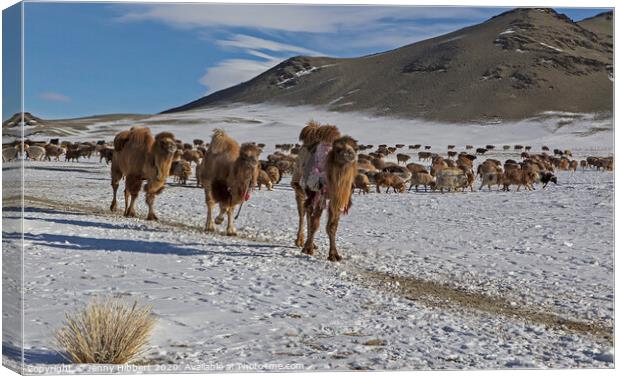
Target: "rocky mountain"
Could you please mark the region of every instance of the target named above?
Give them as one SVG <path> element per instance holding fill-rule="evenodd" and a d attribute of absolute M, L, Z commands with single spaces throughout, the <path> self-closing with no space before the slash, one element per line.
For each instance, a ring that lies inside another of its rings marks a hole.
<path fill-rule="evenodd" d="M 293 57 L 246 82 L 217 92 L 166 112 L 175 112 L 235 102 L 262 103 L 270 102 L 291 105 L 315 105 L 338 111 L 365 111 L 380 115 L 414 117 L 453 122 L 490 122 L 531 117 L 546 111 L 589 112 L 611 112 L 613 103 L 613 15 L 608 12 L 577 23 L 551 9 L 518 8 L 498 15 L 480 24 L 382 53 L 357 58 Z"/>
<path fill-rule="evenodd" d="M 578 25 L 594 33 L 599 37 L 603 39 L 605 43 L 613 44 L 613 14 L 612 10 L 607 12 L 601 13 L 593 17 L 589 18 L 583 20 L 578 22 Z"/>
<path fill-rule="evenodd" d="M 22 120 L 22 113 L 16 113 L 2 123 L 2 128 L 10 128 L 17 127 L 21 125 L 30 126 L 34 126 L 44 124 L 44 120 L 33 115 L 29 112 L 24 112 Z"/>

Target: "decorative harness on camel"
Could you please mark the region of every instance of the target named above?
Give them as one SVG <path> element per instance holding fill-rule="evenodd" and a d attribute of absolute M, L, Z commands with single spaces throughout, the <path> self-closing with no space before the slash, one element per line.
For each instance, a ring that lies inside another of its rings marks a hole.
<path fill-rule="evenodd" d="M 327 157 L 332 147 L 330 143 L 320 142 L 314 147 L 314 151 L 311 151 L 311 156 L 304 166 L 301 182 L 302 187 L 316 193 L 313 198 L 312 205 L 316 208 L 325 209 L 328 189 L 327 174 Z"/>
<path fill-rule="evenodd" d="M 325 209 L 327 200 L 328 192 L 327 165 L 327 159 L 332 147 L 332 143 L 320 142 L 314 147 L 314 151 L 310 150 L 311 156 L 303 167 L 303 174 L 301 177 L 300 182 L 301 186 L 315 193 L 312 199 L 312 204 L 315 209 Z M 341 210 L 344 214 L 348 214 L 348 205 L 345 205 Z"/>

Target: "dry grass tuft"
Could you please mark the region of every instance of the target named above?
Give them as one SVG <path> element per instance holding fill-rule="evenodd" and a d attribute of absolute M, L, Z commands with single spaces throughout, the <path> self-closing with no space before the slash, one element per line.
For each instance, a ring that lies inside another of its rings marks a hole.
<path fill-rule="evenodd" d="M 152 306 L 139 307 L 136 300 L 132 305 L 128 305 L 118 299 L 107 298 L 103 300 L 95 299 L 83 310 L 70 314 L 66 314 L 64 326 L 54 333 L 55 338 L 66 359 L 74 363 L 125 364 L 143 353 L 148 338 L 156 322 L 156 318 L 151 314 Z"/>

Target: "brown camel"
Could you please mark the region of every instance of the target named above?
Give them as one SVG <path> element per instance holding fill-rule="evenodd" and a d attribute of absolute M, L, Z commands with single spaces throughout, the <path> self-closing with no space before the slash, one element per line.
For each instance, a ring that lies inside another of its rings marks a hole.
<path fill-rule="evenodd" d="M 117 207 L 116 195 L 120 180 L 125 176 L 125 188 L 124 192 L 125 204 L 124 216 L 135 217 L 135 205 L 143 180 L 147 181 L 144 189 L 146 193 L 146 200 L 149 210 L 146 220 L 157 220 L 154 210 L 154 198 L 163 191 L 166 180 L 169 174 L 173 156 L 176 150 L 176 146 L 173 135 L 168 132 L 162 132 L 153 137 L 149 128 L 133 127 L 129 130 L 122 131 L 114 138 L 114 152 L 112 158 L 111 173 L 113 193 L 113 199 L 110 207 L 111 211 L 115 211 Z M 131 194 L 131 201 L 128 200 Z"/>
<path fill-rule="evenodd" d="M 233 212 L 235 207 L 249 198 L 249 192 L 253 177 L 258 165 L 259 148 L 255 145 L 250 143 L 246 143 L 240 146 L 221 129 L 215 129 L 207 152 L 200 165 L 200 181 L 204 188 L 207 211 L 206 231 L 215 232 L 215 225 L 223 222 L 225 212 L 227 216 L 227 235 L 232 236 L 237 235 L 233 220 Z M 220 205 L 220 212 L 214 222 L 212 213 L 215 203 Z"/>
<path fill-rule="evenodd" d="M 328 207 L 328 220 L 326 228 L 329 237 L 330 245 L 328 260 L 333 261 L 341 261 L 341 256 L 337 253 L 336 242 L 336 234 L 341 211 L 347 213 L 351 205 L 352 188 L 357 172 L 357 142 L 349 136 L 341 136 L 337 128 L 331 125 L 322 125 L 311 120 L 307 126 L 303 128 L 300 134 L 300 139 L 303 143 L 298 156 L 298 160 L 292 180 L 292 185 L 295 192 L 299 217 L 299 227 L 295 245 L 303 246 L 302 253 L 313 255 L 315 247 L 313 239 L 320 224 L 320 219 L 324 208 Z M 304 217 L 307 217 L 307 225 L 308 237 L 304 243 Z"/>

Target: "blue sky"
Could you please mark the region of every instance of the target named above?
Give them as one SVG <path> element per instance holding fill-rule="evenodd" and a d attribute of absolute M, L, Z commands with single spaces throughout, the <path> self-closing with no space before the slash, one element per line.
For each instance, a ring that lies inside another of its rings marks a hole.
<path fill-rule="evenodd" d="M 359 56 L 391 49 L 481 22 L 508 9 L 452 7 L 440 8 L 414 7 L 246 5 L 78 3 L 25 3 L 25 109 L 44 118 L 65 118 L 107 113 L 156 113 L 248 79 L 293 55 L 325 55 L 343 57 Z M 600 13 L 603 9 L 557 9 L 576 20 Z"/>

